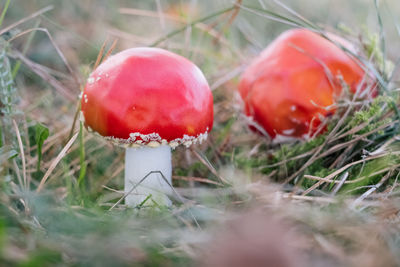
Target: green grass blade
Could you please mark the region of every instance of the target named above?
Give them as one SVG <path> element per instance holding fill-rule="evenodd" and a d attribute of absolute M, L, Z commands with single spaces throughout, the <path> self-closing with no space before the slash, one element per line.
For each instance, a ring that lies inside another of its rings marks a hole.
<path fill-rule="evenodd" d="M 5 15 L 8 9 L 9 5 L 11 1 L 12 0 L 7 0 L 4 7 L 2 12 L 0 16 L 0 26 L 2 25 Z"/>
<path fill-rule="evenodd" d="M 42 157 L 42 147 L 44 142 L 49 136 L 49 129 L 45 126 L 39 123 L 38 122 L 35 126 L 35 140 L 37 147 L 37 158 L 38 156 L 37 165 L 37 171 L 39 171 Z"/>
<path fill-rule="evenodd" d="M 80 165 L 80 171 L 78 181 L 78 185 L 80 186 L 86 174 L 86 169 L 87 167 L 85 161 L 85 154 L 84 137 L 84 133 L 83 129 L 84 129 L 83 123 L 84 122 L 80 121 L 79 138 L 79 147 Z"/>

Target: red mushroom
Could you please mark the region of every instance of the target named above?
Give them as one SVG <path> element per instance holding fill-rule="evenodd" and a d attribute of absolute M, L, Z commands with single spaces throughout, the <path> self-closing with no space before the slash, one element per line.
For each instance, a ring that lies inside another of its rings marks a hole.
<path fill-rule="evenodd" d="M 349 87 L 351 92 L 355 93 L 359 88 L 364 90 L 366 73 L 357 61 L 332 42 L 307 29 L 293 29 L 285 32 L 269 45 L 261 54 L 247 69 L 241 78 L 239 90 L 245 105 L 245 113 L 261 125 L 272 139 L 301 138 L 307 138 L 316 132 L 321 123 L 321 118 L 327 117 L 335 112 L 334 104 L 342 91 L 344 81 Z M 350 43 L 340 37 L 330 34 L 331 39 L 350 50 L 354 50 Z"/>
<path fill-rule="evenodd" d="M 113 143 L 126 148 L 125 165 L 125 191 L 127 195 L 124 201 L 129 205 L 135 205 L 141 203 L 150 193 L 156 201 L 165 201 L 165 195 L 158 192 L 170 194 L 171 174 L 171 149 L 181 144 L 188 146 L 197 142 L 201 143 L 205 139 L 213 124 L 213 98 L 207 82 L 200 69 L 187 59 L 166 50 L 155 48 L 133 48 L 121 52 L 104 61 L 89 77 L 83 93 L 81 103 L 85 124 L 89 130 L 96 132 Z M 153 171 L 160 171 L 168 182 L 165 181 L 159 173 L 153 173 L 139 185 L 137 185 L 141 179 Z M 134 186 L 138 186 L 131 193 Z"/>

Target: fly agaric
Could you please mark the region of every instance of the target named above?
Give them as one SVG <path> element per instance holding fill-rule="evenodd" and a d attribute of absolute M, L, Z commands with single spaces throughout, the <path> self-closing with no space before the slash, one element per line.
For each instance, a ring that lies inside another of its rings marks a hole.
<path fill-rule="evenodd" d="M 307 29 L 292 29 L 282 34 L 265 49 L 261 54 L 246 70 L 242 76 L 239 86 L 239 91 L 245 105 L 245 113 L 266 130 L 269 136 L 276 141 L 298 138 L 306 139 L 316 133 L 321 123 L 321 119 L 332 115 L 335 111 L 334 103 L 341 93 L 345 82 L 349 88 L 351 93 L 355 93 L 365 89 L 366 73 L 357 61 L 346 53 L 334 43 Z M 349 42 L 333 34 L 328 34 L 330 39 L 353 52 L 354 48 Z"/>
<path fill-rule="evenodd" d="M 156 48 L 132 48 L 123 51 L 107 59 L 95 69 L 88 79 L 86 86 L 82 94 L 81 105 L 85 124 L 88 129 L 99 134 L 116 145 L 126 148 L 125 161 L 125 203 L 130 206 L 138 205 L 151 194 L 153 199 L 159 203 L 169 204 L 169 199 L 165 196 L 171 193 L 171 150 L 181 144 L 187 147 L 192 144 L 199 143 L 206 139 L 213 123 L 213 98 L 207 82 L 201 70 L 186 58 L 165 50 Z M 139 184 L 142 178 L 149 174 L 149 176 Z"/>

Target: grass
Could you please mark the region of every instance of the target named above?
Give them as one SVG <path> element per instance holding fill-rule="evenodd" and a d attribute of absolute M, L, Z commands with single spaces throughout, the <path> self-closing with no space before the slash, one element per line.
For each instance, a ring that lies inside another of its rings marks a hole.
<path fill-rule="evenodd" d="M 234 266 L 244 260 L 281 263 L 289 266 L 400 266 L 399 219 L 399 166 L 398 58 L 396 47 L 399 42 L 395 18 L 400 11 L 397 2 L 343 2 L 345 9 L 330 11 L 341 15 L 341 21 L 316 15 L 322 7 L 307 1 L 300 7 L 296 1 L 238 1 L 234 2 L 196 1 L 122 1 L 112 4 L 107 1 L 74 1 L 55 3 L 45 0 L 37 0 L 28 8 L 23 0 L 2 2 L 0 46 L 3 80 L 0 87 L 1 123 L 0 169 L 2 176 L 0 191 L 0 262 L 8 266 L 178 266 Z M 112 53 L 129 47 L 152 45 L 165 48 L 188 57 L 203 70 L 213 90 L 215 114 L 214 128 L 205 144 L 188 149 L 177 148 L 174 154 L 174 187 L 182 198 L 176 198 L 172 207 L 157 206 L 148 199 L 133 209 L 122 205 L 123 171 L 123 151 L 88 133 L 80 123 L 78 97 L 91 70 Z M 288 25 L 305 27 L 320 31 L 327 29 L 337 32 L 353 42 L 363 53 L 358 55 L 378 80 L 379 97 L 370 101 L 345 95 L 339 103 L 338 112 L 326 122 L 328 131 L 307 142 L 275 144 L 249 130 L 236 90 L 240 74 L 253 57 Z M 364 19 L 367 14 L 374 15 L 373 21 L 363 27 L 356 19 L 357 15 Z"/>

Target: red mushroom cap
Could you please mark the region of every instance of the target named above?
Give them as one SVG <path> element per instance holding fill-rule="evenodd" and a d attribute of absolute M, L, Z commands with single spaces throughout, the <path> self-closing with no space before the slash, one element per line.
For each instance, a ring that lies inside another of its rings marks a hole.
<path fill-rule="evenodd" d="M 207 82 L 200 69 L 186 58 L 165 50 L 156 48 L 131 48 L 123 51 L 107 59 L 90 75 L 82 96 L 81 104 L 86 127 L 96 132 L 117 144 L 121 145 L 132 146 L 168 144 L 173 147 L 182 144 L 189 145 L 205 139 L 213 124 L 213 98 Z"/>
<path fill-rule="evenodd" d="M 272 138 L 279 136 L 302 138 L 307 137 L 315 133 L 321 123 L 321 118 L 329 116 L 335 112 L 335 108 L 331 106 L 341 94 L 343 80 L 350 88 L 351 92 L 355 93 L 358 87 L 364 82 L 365 71 L 361 68 L 358 62 L 333 43 L 319 35 L 307 29 L 295 29 L 287 31 L 281 35 L 264 50 L 261 54 L 247 69 L 242 76 L 239 87 L 239 91 L 244 101 L 246 114 L 253 117 L 255 121 L 261 125 Z M 330 37 L 334 36 L 334 41 L 346 47 L 350 50 L 354 50 L 350 43 L 340 37 L 329 34 Z"/>

